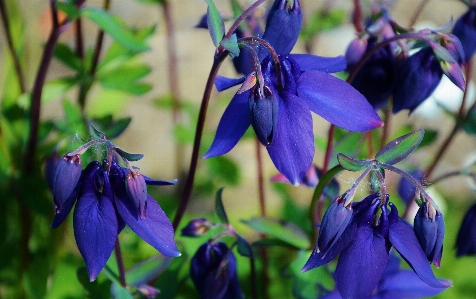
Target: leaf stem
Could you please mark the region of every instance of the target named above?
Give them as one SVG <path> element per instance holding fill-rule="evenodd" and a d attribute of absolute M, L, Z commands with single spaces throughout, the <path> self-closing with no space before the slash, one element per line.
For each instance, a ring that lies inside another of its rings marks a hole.
<path fill-rule="evenodd" d="M 229 39 L 234 33 L 243 20 L 249 15 L 260 5 L 266 1 L 267 0 L 259 0 L 254 3 L 247 9 L 238 17 L 225 35 L 223 39 Z"/>
<path fill-rule="evenodd" d="M 125 269 L 121 251 L 119 238 L 117 236 L 114 250 L 116 259 L 118 267 L 119 275 L 120 282 L 121 286 L 125 287 L 127 286 L 125 273 Z"/>
<path fill-rule="evenodd" d="M 203 96 L 200 108 L 197 124 L 189 170 L 184 186 L 178 209 L 173 220 L 173 227 L 176 232 L 182 218 L 188 205 L 193 187 L 194 180 L 197 166 L 200 147 L 208 104 L 213 87 L 214 80 L 221 64 L 230 52 L 226 50 L 220 52 L 214 57 L 214 61 L 209 74 Z"/>

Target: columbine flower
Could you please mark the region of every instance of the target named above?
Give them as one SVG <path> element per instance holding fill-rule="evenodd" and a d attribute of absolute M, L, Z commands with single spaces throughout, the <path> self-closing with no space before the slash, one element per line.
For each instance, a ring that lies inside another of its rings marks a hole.
<path fill-rule="evenodd" d="M 54 173 L 52 184 L 52 189 L 54 205 L 57 214 L 62 210 L 64 204 L 73 191 L 81 175 L 81 160 L 79 155 L 71 156 L 66 155 L 57 161 Z"/>
<path fill-rule="evenodd" d="M 363 96 L 347 83 L 327 73 L 345 70 L 345 61 L 343 57 L 327 58 L 301 54 L 289 54 L 299 34 L 296 26 L 297 22 L 295 16 L 301 14 L 298 1 L 296 0 L 292 9 L 287 8 L 284 0 L 275 1 L 276 10 L 271 10 L 264 36 L 279 56 L 276 61 L 268 55 L 256 67 L 263 77 L 254 87 L 245 91 L 240 90 L 233 98 L 221 118 L 214 141 L 204 157 L 206 158 L 225 154 L 234 147 L 251 124 L 261 143 L 265 145 L 276 168 L 293 184 L 299 184 L 311 165 L 314 154 L 314 141 L 311 111 L 315 112 L 331 123 L 351 131 L 363 131 L 382 126 L 382 122 L 374 110 Z M 215 82 L 219 91 L 245 81 L 245 79 L 229 79 L 219 76 Z M 285 32 L 281 33 L 286 39 L 278 39 L 280 30 Z M 246 78 L 256 78 L 253 73 Z"/>
<path fill-rule="evenodd" d="M 234 299 L 243 298 L 243 294 L 240 285 L 236 271 L 236 260 L 231 250 L 224 243 L 218 242 L 215 243 L 207 242 L 198 249 L 191 261 L 190 274 L 195 286 L 199 292 L 202 299 Z"/>
<path fill-rule="evenodd" d="M 448 282 L 438 280 L 433 274 L 427 258 L 420 245 L 411 226 L 398 216 L 398 212 L 395 206 L 387 200 L 384 205 L 380 204 L 380 194 L 374 194 L 369 196 L 361 202 L 352 204 L 353 213 L 352 218 L 342 234 L 321 252 L 317 246 L 301 271 L 306 271 L 326 264 L 340 254 L 335 274 L 336 287 L 343 298 L 367 298 L 377 286 L 385 270 L 389 257 L 389 250 L 393 246 L 412 268 L 419 278 L 431 287 L 440 288 L 445 288 L 449 286 Z M 391 208 L 389 212 L 387 205 Z"/>
<path fill-rule="evenodd" d="M 400 268 L 400 260 L 392 251 L 389 257 L 388 263 L 376 288 L 368 298 L 369 299 L 382 299 L 386 298 L 399 299 L 417 299 L 431 296 L 435 296 L 445 290 L 442 288 L 435 288 L 431 287 L 421 280 L 412 270 Z M 342 298 L 338 291 L 336 290 L 319 297 L 319 299 L 340 299 Z"/>
<path fill-rule="evenodd" d="M 89 164 L 81 173 L 80 177 L 71 193 L 65 201 L 61 210 L 57 212 L 50 227 L 55 228 L 62 223 L 76 202 L 74 213 L 74 232 L 78 248 L 84 260 L 91 281 L 95 280 L 107 261 L 113 250 L 117 236 L 127 224 L 136 234 L 164 255 L 175 257 L 181 255 L 174 242 L 172 225 L 166 215 L 155 200 L 148 194 L 140 195 L 141 182 L 138 183 L 139 187 L 132 191 L 131 185 L 135 184 L 128 181 L 127 177 L 130 176 L 130 169 L 122 168 L 114 161 L 108 171 L 106 162 L 101 165 L 96 161 Z M 158 181 L 133 173 L 138 181 L 143 180 L 145 184 L 160 185 L 167 185 L 174 184 L 174 182 Z"/>
<path fill-rule="evenodd" d="M 476 204 L 474 204 L 467 212 L 461 225 L 458 234 L 455 246 L 457 250 L 456 256 L 459 257 L 466 255 L 470 256 L 471 255 L 476 255 Z"/>
<path fill-rule="evenodd" d="M 476 42 L 475 44 L 476 36 L 476 7 L 470 6 L 467 12 L 460 17 L 455 23 L 452 33 L 460 40 L 463 48 L 464 54 L 464 61 L 467 62 L 470 60 L 476 51 Z"/>

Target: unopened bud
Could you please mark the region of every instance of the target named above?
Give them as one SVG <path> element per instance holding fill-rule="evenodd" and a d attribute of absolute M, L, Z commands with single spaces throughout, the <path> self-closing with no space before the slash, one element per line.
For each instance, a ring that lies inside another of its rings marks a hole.
<path fill-rule="evenodd" d="M 147 189 L 145 180 L 143 176 L 137 171 L 130 171 L 126 176 L 125 183 L 127 192 L 129 196 L 133 201 L 135 205 L 139 212 L 140 219 L 146 219 L 147 197 Z"/>
<path fill-rule="evenodd" d="M 59 213 L 63 207 L 64 203 L 72 193 L 76 185 L 80 178 L 82 169 L 81 166 L 81 160 L 79 155 L 69 156 L 66 154 L 60 159 L 56 165 L 54 174 L 53 183 L 53 199 L 55 207 L 56 213 Z"/>

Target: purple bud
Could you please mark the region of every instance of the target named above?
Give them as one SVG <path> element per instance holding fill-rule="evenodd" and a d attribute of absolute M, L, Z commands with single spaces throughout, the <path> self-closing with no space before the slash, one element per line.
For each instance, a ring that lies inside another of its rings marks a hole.
<path fill-rule="evenodd" d="M 160 292 L 159 290 L 151 286 L 144 284 L 137 286 L 137 291 L 144 296 L 148 298 L 156 298 L 156 297 Z"/>
<path fill-rule="evenodd" d="M 55 207 L 56 214 L 60 213 L 63 205 L 73 191 L 80 178 L 81 174 L 81 160 L 79 155 L 69 156 L 66 154 L 60 159 L 56 165 L 53 181 L 53 199 Z"/>
<path fill-rule="evenodd" d="M 276 0 L 270 10 L 268 15 L 265 32 L 264 31 L 263 38 L 268 41 L 278 54 L 286 55 L 290 53 L 298 38 L 301 30 L 303 19 L 301 8 L 298 0 L 294 0 L 292 8 L 287 5 L 288 0 Z M 262 52 L 267 54 L 263 56 L 267 56 L 268 52 L 262 51 Z M 259 57 L 262 59 L 265 57 Z"/>
<path fill-rule="evenodd" d="M 468 11 L 464 14 L 456 21 L 452 32 L 461 42 L 464 54 L 464 61 L 466 62 L 470 60 L 476 51 L 476 7 L 470 7 Z"/>
<path fill-rule="evenodd" d="M 402 176 L 398 183 L 397 188 L 397 192 L 398 194 L 406 205 L 410 204 L 414 199 L 415 197 L 416 188 L 415 185 L 403 177 Z M 421 169 L 416 169 L 409 172 L 409 174 L 417 180 L 419 181 L 423 180 L 425 174 L 423 170 Z"/>
<path fill-rule="evenodd" d="M 146 219 L 147 197 L 147 189 L 145 180 L 143 176 L 137 171 L 132 171 L 127 174 L 125 179 L 126 189 L 129 196 L 133 201 L 135 205 L 138 210 L 141 219 Z"/>
<path fill-rule="evenodd" d="M 425 202 L 420 207 L 414 219 L 414 228 L 415 234 L 424 252 L 430 263 L 432 263 L 438 268 L 439 268 L 442 255 L 444 234 L 445 230 L 443 215 L 427 202 Z"/>
<path fill-rule="evenodd" d="M 346 196 L 340 196 L 335 199 L 328 208 L 325 213 L 323 217 L 319 232 L 319 235 L 317 243 L 317 248 L 321 251 L 325 251 L 333 245 L 340 237 L 351 221 L 353 212 L 350 204 L 346 205 Z"/>
<path fill-rule="evenodd" d="M 214 243 L 208 242 L 201 246 L 191 260 L 190 275 L 195 286 L 200 294 L 201 298 L 213 298 L 217 299 L 232 298 L 243 298 L 243 294 L 241 288 L 237 275 L 236 262 L 235 256 L 225 243 L 218 242 Z"/>
<path fill-rule="evenodd" d="M 357 64 L 364 55 L 366 51 L 367 48 L 368 36 L 363 36 L 365 37 L 359 38 L 359 37 L 354 39 L 349 45 L 345 54 L 345 56 L 348 68 L 351 69 Z"/>
<path fill-rule="evenodd" d="M 186 227 L 182 229 L 182 236 L 195 237 L 203 236 L 209 229 L 213 224 L 211 222 L 204 218 L 198 218 L 189 222 L 189 223 Z"/>
<path fill-rule="evenodd" d="M 272 142 L 274 133 L 276 133 L 278 117 L 278 102 L 273 92 L 269 86 L 265 86 L 262 89 L 259 85 L 255 85 L 249 96 L 249 107 L 251 123 L 259 141 L 264 145 L 270 145 Z"/>
<path fill-rule="evenodd" d="M 54 178 L 56 166 L 60 158 L 56 150 L 50 156 L 46 159 L 44 169 L 44 176 L 48 186 L 51 191 L 53 191 L 54 182 Z"/>

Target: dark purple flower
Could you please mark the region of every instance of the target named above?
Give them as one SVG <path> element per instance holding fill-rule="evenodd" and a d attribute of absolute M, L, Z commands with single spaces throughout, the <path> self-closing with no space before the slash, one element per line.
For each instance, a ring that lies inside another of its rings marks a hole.
<path fill-rule="evenodd" d="M 464 54 L 464 61 L 467 62 L 470 60 L 476 51 L 476 7 L 470 6 L 467 12 L 460 17 L 455 23 L 452 33 L 459 39 L 462 45 Z"/>
<path fill-rule="evenodd" d="M 301 14 L 299 2 L 295 0 L 292 9 L 287 8 L 285 0 L 277 0 L 271 9 L 265 32 L 263 36 L 279 55 L 278 61 L 274 61 L 269 54 L 258 64 L 254 65 L 254 69 L 260 69 L 256 73 L 239 79 L 230 79 L 218 76 L 215 82 L 216 88 L 220 91 L 245 81 L 245 78 L 262 75 L 255 87 L 238 92 L 233 98 L 221 118 L 214 141 L 203 158 L 207 158 L 225 154 L 233 148 L 251 124 L 261 142 L 266 147 L 275 167 L 295 186 L 300 183 L 311 165 L 314 154 L 314 141 L 311 111 L 315 112 L 333 124 L 351 131 L 365 131 L 384 125 L 379 117 L 363 96 L 347 83 L 329 74 L 346 69 L 344 57 L 328 58 L 302 54 L 288 54 L 298 37 L 301 26 L 300 18 Z"/>
<path fill-rule="evenodd" d="M 186 227 L 182 229 L 182 236 L 192 237 L 196 237 L 203 236 L 210 228 L 213 224 L 211 222 L 204 218 L 196 218 L 198 219 L 194 219 L 188 223 Z"/>
<path fill-rule="evenodd" d="M 226 244 L 219 242 L 213 243 L 210 241 L 200 246 L 191 261 L 190 274 L 195 286 L 199 292 L 202 299 L 234 299 L 243 298 L 243 295 L 236 271 L 236 260 L 234 255 Z"/>
<path fill-rule="evenodd" d="M 444 234 L 445 230 L 443 215 L 427 202 L 425 202 L 420 207 L 414 219 L 414 230 L 417 238 L 430 263 L 432 263 L 438 268 L 439 268 L 442 255 Z"/>
<path fill-rule="evenodd" d="M 126 177 L 130 170 L 119 166 L 116 162 L 112 162 L 110 169 L 108 171 L 106 162 L 101 165 L 96 161 L 89 164 L 81 173 L 80 177 L 71 194 L 64 203 L 62 210 L 56 214 L 50 227 L 55 228 L 61 224 L 69 213 L 76 202 L 73 218 L 74 222 L 74 230 L 77 246 L 85 261 L 90 280 L 95 280 L 107 261 L 113 250 L 117 236 L 127 224 L 136 234 L 164 255 L 176 257 L 180 255 L 173 238 L 173 228 L 168 218 L 158 204 L 150 195 L 146 194 L 147 206 L 138 202 L 135 193 L 131 196 L 131 192 L 126 190 Z M 174 183 L 163 181 L 151 181 L 148 177 L 143 177 L 146 184 L 169 185 Z M 145 217 L 145 207 L 147 211 L 147 217 Z M 140 208 L 144 207 L 143 213 Z"/>
<path fill-rule="evenodd" d="M 388 100 L 393 90 L 395 82 L 396 73 L 395 58 L 390 45 L 387 45 L 376 51 L 362 66 L 358 71 L 351 83 L 359 92 L 363 94 L 372 106 L 376 109 L 386 106 Z M 366 44 L 365 54 L 372 50 L 376 45 L 377 38 L 371 37 Z M 356 57 L 352 57 L 350 61 L 347 61 L 349 71 L 352 71 L 356 62 L 351 62 Z M 349 53 L 351 45 L 355 47 L 354 41 L 349 47 L 348 51 Z M 346 60 L 348 56 L 352 56 L 350 54 L 346 54 Z"/>
<path fill-rule="evenodd" d="M 398 183 L 397 188 L 397 192 L 398 194 L 406 205 L 410 204 L 415 198 L 415 195 L 416 189 L 415 185 L 403 177 L 402 176 Z M 411 171 L 408 173 L 412 176 L 417 180 L 421 182 L 423 179 L 425 174 L 423 169 L 418 168 Z"/>
<path fill-rule="evenodd" d="M 411 112 L 416 108 L 427 98 L 432 94 L 441 80 L 443 73 L 438 60 L 435 56 L 431 47 L 426 47 L 411 56 L 404 61 L 398 73 L 393 96 L 393 114 L 408 108 Z"/>
<path fill-rule="evenodd" d="M 407 269 L 400 269 L 400 260 L 392 251 L 389 257 L 388 263 L 376 288 L 368 298 L 369 299 L 417 299 L 426 297 L 435 296 L 445 290 L 444 288 L 435 288 L 428 285 L 417 276 L 414 271 Z M 336 290 L 319 297 L 319 299 L 342 299 L 341 294 Z"/>
<path fill-rule="evenodd" d="M 316 248 L 320 251 L 325 251 L 337 241 L 345 230 L 350 222 L 352 218 L 353 213 L 351 204 L 346 204 L 346 196 L 342 196 L 336 198 L 327 209 L 323 217 L 322 222 L 320 226 L 319 235 L 317 242 Z"/>
<path fill-rule="evenodd" d="M 382 205 L 379 194 L 374 194 L 369 196 L 361 202 L 352 204 L 353 212 L 351 220 L 342 235 L 324 250 L 319 251 L 317 246 L 301 271 L 306 271 L 326 264 L 340 254 L 335 274 L 336 286 L 342 298 L 368 298 L 378 285 L 387 265 L 389 258 L 389 252 L 392 246 L 397 250 L 418 276 L 428 285 L 435 288 L 445 288 L 449 286 L 449 282 L 438 280 L 433 274 L 427 258 L 420 245 L 411 226 L 398 216 L 398 212 L 395 206 L 387 201 Z M 390 211 L 386 207 L 390 205 Z"/>
<path fill-rule="evenodd" d="M 456 256 L 459 257 L 466 255 L 470 256 L 472 255 L 476 255 L 476 204 L 474 204 L 467 212 L 459 229 L 455 246 L 457 250 Z"/>

